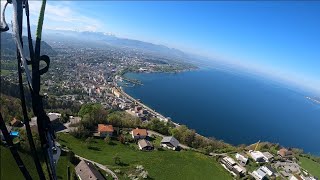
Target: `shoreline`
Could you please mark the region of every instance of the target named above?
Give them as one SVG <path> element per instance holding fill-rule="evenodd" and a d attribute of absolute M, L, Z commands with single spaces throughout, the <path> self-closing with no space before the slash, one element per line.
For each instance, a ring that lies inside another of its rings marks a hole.
<path fill-rule="evenodd" d="M 157 118 L 161 121 L 163 121 L 168 122 L 169 120 L 169 119 L 164 116 L 161 114 L 152 109 L 143 103 L 134 98 L 128 94 L 119 86 L 117 85 L 119 84 L 115 83 L 114 84 L 116 88 L 121 94 L 122 95 L 127 98 L 134 102 L 135 103 L 141 106 L 151 112 L 152 115 L 156 116 L 156 118 Z M 170 120 L 177 128 L 179 125 L 180 127 L 180 124 L 172 121 Z"/>
<path fill-rule="evenodd" d="M 115 84 L 120 93 L 122 94 L 133 102 L 134 102 L 151 112 L 152 112 L 151 114 L 155 115 L 158 119 L 166 122 L 170 119 L 167 118 L 162 114 L 151 108 L 139 100 L 138 100 L 126 93 L 122 86 L 121 86 L 115 82 Z M 305 151 L 304 148 L 293 146 L 286 146 L 282 145 L 283 147 L 292 148 L 298 148 L 304 150 L 304 153 L 308 153 L 312 154 L 316 156 L 319 156 L 320 154 L 319 154 L 316 152 Z M 227 141 L 225 141 L 221 139 L 215 139 L 217 140 L 225 143 L 234 147 L 237 147 L 239 144 L 234 144 Z M 169 120 L 177 127 L 182 125 L 182 124 L 175 122 L 171 119 Z M 246 142 L 240 144 L 245 144 L 247 146 L 255 142 Z M 263 142 L 278 143 L 280 142 L 269 141 L 266 141 L 262 139 Z M 196 133 L 198 135 L 206 138 L 209 139 L 209 137 Z M 192 129 L 192 127 L 188 127 L 191 129 Z M 143 73 L 141 72 L 141 74 L 145 74 Z M 281 142 L 280 146 L 282 144 Z"/>

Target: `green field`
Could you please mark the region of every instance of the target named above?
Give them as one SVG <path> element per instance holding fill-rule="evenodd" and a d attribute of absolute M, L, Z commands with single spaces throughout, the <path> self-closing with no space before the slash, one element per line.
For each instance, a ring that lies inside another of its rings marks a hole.
<path fill-rule="evenodd" d="M 0 145 L 0 155 L 1 159 L 0 164 L 0 179 L 4 179 L 4 180 L 8 179 L 12 179 L 23 180 L 24 178 L 17 165 L 9 149 L 4 147 Z M 37 179 L 37 174 L 36 169 L 31 156 L 26 154 L 20 153 L 20 156 L 22 159 L 30 174 L 33 178 L 33 179 Z"/>
<path fill-rule="evenodd" d="M 312 160 L 305 157 L 299 157 L 299 161 L 301 162 L 301 166 L 314 176 L 318 177 L 319 179 L 320 177 L 320 164 L 316 162 L 312 161 Z"/>
<path fill-rule="evenodd" d="M 0 164 L 0 179 L 3 180 L 23 180 L 24 178 L 17 165 L 13 158 L 9 149 L 2 146 L 0 146 L 0 155 L 1 159 Z M 74 167 L 68 160 L 66 156 L 61 156 L 58 162 L 57 171 L 57 175 L 58 179 L 67 179 L 67 167 L 69 164 L 71 173 L 74 171 Z M 30 174 L 33 178 L 34 179 L 39 179 L 32 157 L 29 155 L 24 153 L 20 153 L 20 155 Z"/>
<path fill-rule="evenodd" d="M 150 177 L 154 179 L 232 179 L 230 175 L 225 171 L 221 165 L 216 162 L 213 158 L 206 156 L 202 154 L 190 151 L 183 151 L 177 152 L 169 150 L 158 150 L 150 152 L 141 152 L 131 145 L 125 145 L 121 144 L 117 141 L 113 141 L 113 145 L 109 145 L 102 140 L 96 139 L 90 145 L 94 148 L 89 149 L 83 140 L 79 140 L 67 134 L 59 134 L 59 143 L 68 147 L 76 154 L 95 161 L 105 165 L 112 169 L 121 169 L 122 172 L 133 170 L 136 165 L 143 165 L 148 172 Z M 121 166 L 116 165 L 113 158 L 116 154 L 120 158 L 123 165 Z"/>

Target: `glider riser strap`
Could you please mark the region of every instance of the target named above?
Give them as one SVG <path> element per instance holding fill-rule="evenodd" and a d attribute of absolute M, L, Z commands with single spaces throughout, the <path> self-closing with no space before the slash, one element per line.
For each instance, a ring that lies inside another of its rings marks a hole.
<path fill-rule="evenodd" d="M 13 143 L 9 133 L 5 125 L 5 123 L 2 117 L 1 112 L 0 115 L 0 128 L 7 144 L 8 144 L 10 150 L 12 155 L 16 162 L 25 179 L 28 180 L 32 180 L 32 179 L 23 162 L 16 148 Z"/>

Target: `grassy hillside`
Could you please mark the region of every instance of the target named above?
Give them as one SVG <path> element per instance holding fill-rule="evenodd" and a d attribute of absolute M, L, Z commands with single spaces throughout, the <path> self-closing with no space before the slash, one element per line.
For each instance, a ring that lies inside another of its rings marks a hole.
<path fill-rule="evenodd" d="M 24 180 L 24 178 L 12 156 L 9 149 L 2 146 L 0 146 L 0 175 L 0 179 L 7 180 L 11 179 L 18 180 Z M 62 179 L 66 180 L 67 178 L 67 166 L 70 166 L 71 173 L 71 175 L 73 170 L 74 172 L 74 165 L 69 162 L 66 156 L 61 156 L 58 162 L 57 171 L 57 175 L 58 179 Z M 24 153 L 20 153 L 20 155 L 30 174 L 33 178 L 34 179 L 39 179 L 32 157 L 29 155 Z"/>
<path fill-rule="evenodd" d="M 301 162 L 301 166 L 314 176 L 316 176 L 316 177 L 320 178 L 320 164 L 311 160 L 311 159 L 304 157 L 299 157 L 299 161 Z"/>
<path fill-rule="evenodd" d="M 0 170 L 0 179 L 10 179 L 23 180 L 24 178 L 17 165 L 9 149 L 4 147 L 0 145 Z M 37 174 L 36 169 L 31 156 L 26 154 L 20 153 L 20 155 L 30 174 L 33 178 L 33 179 L 37 179 Z"/>
<path fill-rule="evenodd" d="M 121 169 L 122 172 L 127 172 L 132 170 L 137 165 L 143 165 L 148 172 L 150 177 L 154 179 L 231 179 L 231 177 L 214 159 L 199 153 L 188 151 L 183 151 L 177 152 L 169 150 L 146 152 L 142 152 L 136 149 L 136 147 L 131 145 L 125 145 L 121 144 L 117 141 L 110 145 L 101 140 L 95 140 L 91 144 L 92 149 L 88 149 L 87 146 L 83 140 L 79 140 L 67 134 L 59 134 L 60 143 L 70 148 L 75 153 L 79 155 L 106 165 L 112 169 Z M 115 155 L 121 158 L 122 166 L 115 165 L 114 159 Z"/>

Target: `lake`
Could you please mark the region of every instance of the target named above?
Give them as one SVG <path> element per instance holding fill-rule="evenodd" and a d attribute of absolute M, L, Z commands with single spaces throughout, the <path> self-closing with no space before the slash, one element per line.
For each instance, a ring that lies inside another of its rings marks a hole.
<path fill-rule="evenodd" d="M 208 137 L 214 137 L 235 145 L 242 144 L 251 144 L 257 142 L 258 140 L 279 143 L 287 147 L 296 147 L 304 149 L 304 151 L 320 155 L 320 106 L 305 98 L 306 94 L 291 89 L 281 84 L 251 75 L 222 70 L 205 68 L 200 70 L 180 73 L 176 74 L 170 73 L 130 73 L 126 74 L 127 77 L 140 80 L 144 84 L 141 86 L 127 87 L 123 87 L 126 92 L 135 98 L 140 99 L 145 104 L 167 117 L 171 117 L 174 122 L 187 125 L 189 128 L 194 129 L 199 133 Z"/>

